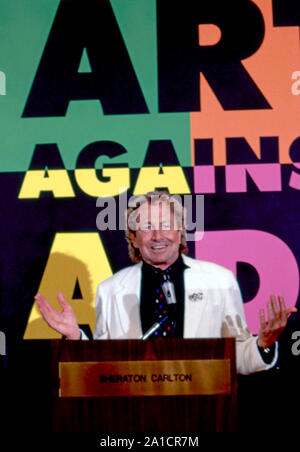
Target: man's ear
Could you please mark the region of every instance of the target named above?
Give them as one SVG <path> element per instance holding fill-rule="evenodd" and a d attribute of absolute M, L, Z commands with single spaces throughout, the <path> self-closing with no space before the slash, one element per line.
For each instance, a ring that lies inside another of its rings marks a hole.
<path fill-rule="evenodd" d="M 134 247 L 135 248 L 139 248 L 136 245 L 136 236 L 134 232 L 132 231 L 131 230 L 129 234 L 131 242 Z"/>

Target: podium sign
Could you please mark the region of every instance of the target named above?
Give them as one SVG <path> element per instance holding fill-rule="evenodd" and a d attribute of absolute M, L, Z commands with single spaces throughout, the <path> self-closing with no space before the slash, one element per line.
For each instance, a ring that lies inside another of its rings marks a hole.
<path fill-rule="evenodd" d="M 100 397 L 123 396 L 163 396 L 230 394 L 231 388 L 230 359 L 225 359 L 202 360 L 176 360 L 124 361 L 92 362 L 59 362 L 60 391 L 59 397 Z"/>
<path fill-rule="evenodd" d="M 234 338 L 191 339 L 161 338 L 144 340 L 131 340 L 51 341 L 52 385 L 52 432 L 110 432 L 114 433 L 135 432 L 196 432 L 237 431 L 237 385 Z"/>

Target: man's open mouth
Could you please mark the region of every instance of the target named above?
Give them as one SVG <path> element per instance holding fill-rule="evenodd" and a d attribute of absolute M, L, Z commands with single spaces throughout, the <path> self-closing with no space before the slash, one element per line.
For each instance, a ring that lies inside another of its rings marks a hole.
<path fill-rule="evenodd" d="M 158 250 L 163 249 L 167 247 L 167 245 L 157 245 L 150 247 L 155 250 Z"/>

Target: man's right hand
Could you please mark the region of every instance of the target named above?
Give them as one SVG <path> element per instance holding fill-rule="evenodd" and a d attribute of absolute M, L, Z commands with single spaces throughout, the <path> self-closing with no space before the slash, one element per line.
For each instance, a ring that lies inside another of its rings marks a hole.
<path fill-rule="evenodd" d="M 78 326 L 76 317 L 71 306 L 67 302 L 61 292 L 57 295 L 58 301 L 62 308 L 62 311 L 55 310 L 46 299 L 44 296 L 38 293 L 35 297 L 36 302 L 43 317 L 50 327 L 54 329 L 64 336 L 68 339 L 73 339 L 75 340 L 80 339 L 80 330 Z"/>

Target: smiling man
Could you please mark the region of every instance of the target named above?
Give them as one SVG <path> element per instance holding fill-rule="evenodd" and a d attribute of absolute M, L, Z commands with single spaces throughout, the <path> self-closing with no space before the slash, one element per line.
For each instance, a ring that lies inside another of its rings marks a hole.
<path fill-rule="evenodd" d="M 185 242 L 183 226 L 182 208 L 177 199 L 163 194 L 159 195 L 155 192 L 147 196 L 135 197 L 134 202 L 135 206 L 128 210 L 128 227 L 127 238 L 129 245 L 134 247 L 134 250 L 129 249 L 131 257 L 135 257 L 134 261 L 138 263 L 141 259 L 146 263 L 162 270 L 166 269 L 176 261 L 179 256 L 180 245 L 182 240 Z"/>
<path fill-rule="evenodd" d="M 135 264 L 120 271 L 98 285 L 96 297 L 96 324 L 94 332 L 94 339 L 137 339 L 148 333 L 154 324 L 160 325 L 153 333 L 153 337 L 169 337 L 200 338 L 236 336 L 237 371 L 246 374 L 268 369 L 275 364 L 277 357 L 277 340 L 286 325 L 288 316 L 297 309 L 286 306 L 282 297 L 278 296 L 279 306 L 273 294 L 267 304 L 268 320 L 266 320 L 264 310 L 260 310 L 260 329 L 257 337 L 252 336 L 246 325 L 241 294 L 237 283 L 231 271 L 216 264 L 193 259 L 187 256 L 188 250 L 186 241 L 185 218 L 185 211 L 178 198 L 163 191 L 157 191 L 131 199 L 126 215 L 127 225 L 126 235 L 130 258 Z M 37 294 L 36 301 L 43 316 L 50 326 L 58 331 L 69 339 L 86 338 L 79 328 L 71 306 L 67 303 L 62 294 L 57 295 L 63 311 L 56 311 L 41 294 Z"/>

